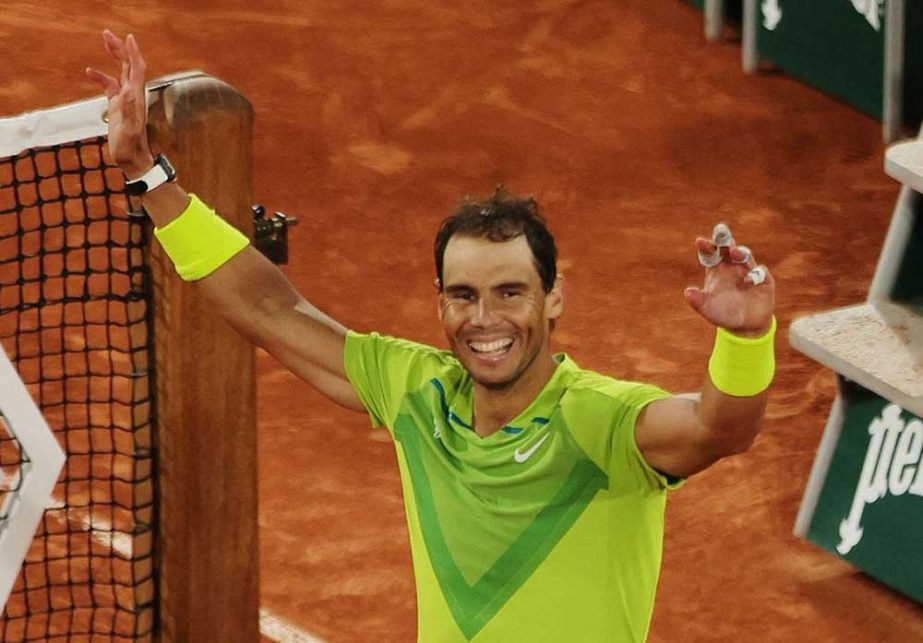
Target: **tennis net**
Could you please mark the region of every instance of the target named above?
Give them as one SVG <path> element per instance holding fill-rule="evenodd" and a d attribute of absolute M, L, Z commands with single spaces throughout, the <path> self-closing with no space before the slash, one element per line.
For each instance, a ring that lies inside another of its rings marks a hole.
<path fill-rule="evenodd" d="M 84 635 L 136 641 L 152 633 L 153 565 L 153 505 L 150 348 L 150 286 L 142 251 L 146 238 L 141 219 L 130 211 L 120 172 L 106 160 L 103 138 L 99 137 L 33 149 L 0 160 L 0 341 L 68 456 L 66 465 L 0 620 L 0 641 L 45 641 Z M 0 466 L 8 471 L 19 466 L 15 437 L 6 432 Z"/>
<path fill-rule="evenodd" d="M 66 464 L 0 618 L 0 641 L 255 641 L 258 637 L 257 572 L 253 552 L 256 545 L 255 394 L 251 349 L 175 277 L 157 246 L 149 243 L 150 224 L 125 195 L 123 174 L 108 159 L 103 97 L 0 121 L 0 343 L 66 454 Z M 151 140 L 184 171 L 184 183 L 244 226 L 251 221 L 249 148 L 252 135 L 252 107 L 233 88 L 201 74 L 189 72 L 148 84 Z M 5 418 L 0 417 L 0 540 L 13 516 L 9 512 L 27 456 Z"/>

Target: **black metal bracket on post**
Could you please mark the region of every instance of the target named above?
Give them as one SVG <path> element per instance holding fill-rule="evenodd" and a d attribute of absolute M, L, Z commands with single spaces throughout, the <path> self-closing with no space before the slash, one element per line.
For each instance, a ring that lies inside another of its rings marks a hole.
<path fill-rule="evenodd" d="M 265 218 L 266 210 L 261 204 L 253 204 L 252 209 L 254 221 L 254 246 L 275 264 L 286 264 L 288 260 L 288 228 L 297 224 L 298 218 L 288 216 L 281 212 L 277 212 L 270 218 Z"/>

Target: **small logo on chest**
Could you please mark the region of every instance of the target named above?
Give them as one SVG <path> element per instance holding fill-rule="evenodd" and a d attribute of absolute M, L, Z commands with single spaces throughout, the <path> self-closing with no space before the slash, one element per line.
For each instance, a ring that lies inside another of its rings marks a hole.
<path fill-rule="evenodd" d="M 545 441 L 546 441 L 550 434 L 546 433 L 545 435 L 529 448 L 522 452 L 518 447 L 514 453 L 514 460 L 518 463 L 523 463 L 529 460 L 536 452 Z"/>

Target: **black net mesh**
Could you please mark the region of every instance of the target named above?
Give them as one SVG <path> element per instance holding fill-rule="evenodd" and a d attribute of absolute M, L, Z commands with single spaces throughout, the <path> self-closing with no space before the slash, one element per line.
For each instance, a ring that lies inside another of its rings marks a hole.
<path fill-rule="evenodd" d="M 105 159 L 103 138 L 32 150 L 0 161 L 0 341 L 68 456 L 65 467 L 0 620 L 0 641 L 129 641 L 149 639 L 153 626 L 153 579 L 152 380 L 150 376 L 149 279 L 142 252 L 146 241 L 142 218 L 130 212 L 121 173 Z M 28 460 L 7 421 L 0 415 L 0 539 L 15 508 L 18 481 L 28 474 Z"/>

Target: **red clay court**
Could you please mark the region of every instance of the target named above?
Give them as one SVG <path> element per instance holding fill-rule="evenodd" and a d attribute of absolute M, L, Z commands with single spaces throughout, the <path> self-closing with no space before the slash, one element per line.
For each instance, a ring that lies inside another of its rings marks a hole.
<path fill-rule="evenodd" d="M 300 218 L 291 235 L 291 262 L 284 270 L 308 299 L 352 329 L 380 331 L 442 346 L 433 294 L 432 240 L 439 223 L 463 194 L 489 194 L 497 184 L 537 196 L 559 242 L 568 306 L 553 339 L 582 366 L 625 379 L 648 380 L 676 393 L 698 388 L 711 346 L 711 332 L 683 302 L 682 288 L 701 279 L 692 240 L 724 220 L 777 278 L 778 366 L 764 431 L 749 454 L 723 461 L 670 497 L 663 566 L 650 643 L 841 641 L 904 643 L 923 639 L 923 608 L 790 533 L 835 390 L 834 374 L 788 347 L 787 328 L 794 316 L 864 300 L 899 187 L 882 172 L 881 123 L 783 74 L 744 75 L 737 42 L 704 43 L 700 13 L 680 0 L 551 0 L 544 2 L 261 2 L 164 2 L 133 6 L 79 0 L 63 7 L 16 1 L 5 3 L 0 22 L 5 41 L 0 113 L 8 115 L 96 95 L 82 68 L 106 63 L 99 36 L 103 28 L 138 36 L 152 77 L 198 68 L 237 87 L 255 108 L 254 175 L 256 200 Z M 415 641 L 415 601 L 408 540 L 393 447 L 385 430 L 371 430 L 366 419 L 325 401 L 266 355 L 258 352 L 261 606 L 279 618 L 330 643 Z"/>

